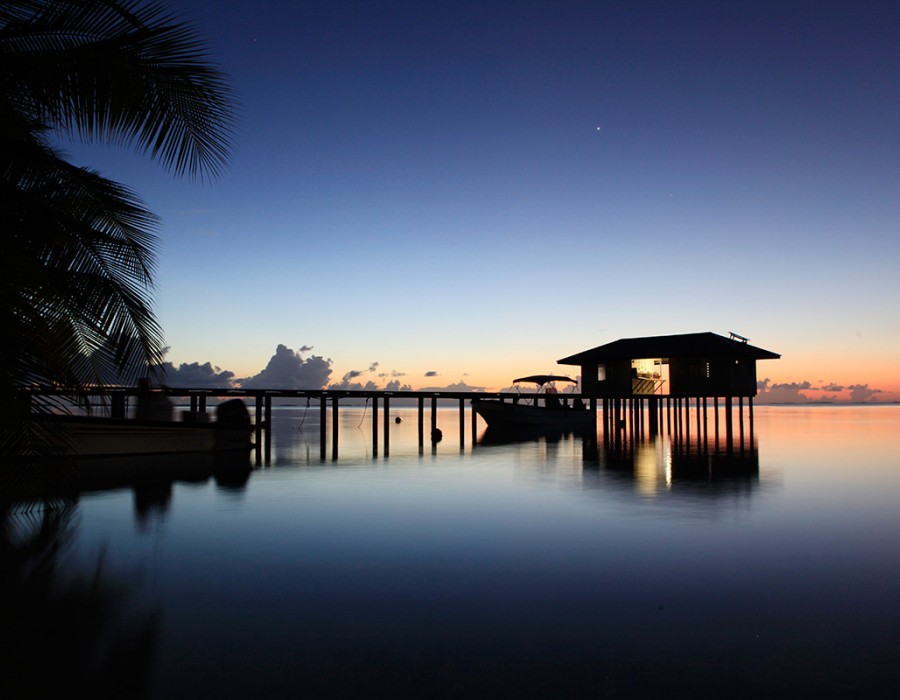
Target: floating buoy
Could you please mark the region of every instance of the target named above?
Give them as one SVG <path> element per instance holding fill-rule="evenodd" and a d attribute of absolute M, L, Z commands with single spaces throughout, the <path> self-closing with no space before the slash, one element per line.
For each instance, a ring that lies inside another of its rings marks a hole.
<path fill-rule="evenodd" d="M 442 432 L 439 428 L 435 428 L 432 433 L 432 442 L 435 443 L 442 441 Z"/>
<path fill-rule="evenodd" d="M 398 416 L 396 417 L 395 418 L 395 423 L 398 424 L 402 422 L 400 417 Z"/>

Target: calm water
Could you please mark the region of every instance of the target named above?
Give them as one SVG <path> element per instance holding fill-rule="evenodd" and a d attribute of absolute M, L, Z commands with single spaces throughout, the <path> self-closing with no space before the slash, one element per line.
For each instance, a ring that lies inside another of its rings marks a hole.
<path fill-rule="evenodd" d="M 705 451 L 663 437 L 611 453 L 569 437 L 510 443 L 459 446 L 456 408 L 440 412 L 443 443 L 418 449 L 415 410 L 393 409 L 403 422 L 391 425 L 390 457 L 372 456 L 371 411 L 343 409 L 340 460 L 319 461 L 318 416 L 301 408 L 278 410 L 272 466 L 254 471 L 244 486 L 220 486 L 213 480 L 157 488 L 84 494 L 72 511 L 62 573 L 100 571 L 118 602 L 109 629 L 148 629 L 145 688 L 149 697 L 382 697 L 418 693 L 425 697 L 752 697 L 897 697 L 900 639 L 900 407 L 757 407 L 753 442 L 727 456 L 711 435 Z"/>

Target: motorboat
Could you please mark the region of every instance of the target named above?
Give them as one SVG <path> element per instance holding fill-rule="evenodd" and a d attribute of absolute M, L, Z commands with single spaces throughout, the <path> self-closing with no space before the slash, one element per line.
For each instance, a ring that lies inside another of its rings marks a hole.
<path fill-rule="evenodd" d="M 252 426 L 246 407 L 241 399 L 233 399 L 217 406 L 216 421 L 208 422 L 197 420 L 197 414 L 184 414 L 193 420 L 159 420 L 143 418 L 125 418 L 119 419 L 94 416 L 64 415 L 34 416 L 35 425 L 48 437 L 50 452 L 75 458 L 139 455 L 157 455 L 199 453 L 242 452 L 248 455 L 252 444 L 251 436 Z"/>
<path fill-rule="evenodd" d="M 557 375 L 531 375 L 512 380 L 517 392 L 495 398 L 476 398 L 472 400 L 472 409 L 485 420 L 489 429 L 493 431 L 543 430 L 582 431 L 588 430 L 596 425 L 596 417 L 593 412 L 587 409 L 580 397 L 557 392 L 556 382 L 570 383 L 573 389 L 577 385 L 577 381 L 567 376 Z M 521 391 L 520 386 L 525 384 L 535 384 L 537 389 L 527 392 Z"/>

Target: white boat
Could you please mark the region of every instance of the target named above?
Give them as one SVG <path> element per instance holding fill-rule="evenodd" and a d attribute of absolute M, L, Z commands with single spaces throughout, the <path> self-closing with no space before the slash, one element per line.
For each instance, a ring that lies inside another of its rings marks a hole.
<path fill-rule="evenodd" d="M 472 409 L 485 420 L 489 429 L 493 431 L 540 430 L 584 431 L 596 426 L 596 416 L 586 408 L 580 398 L 571 399 L 565 394 L 559 394 L 555 387 L 555 382 L 570 382 L 574 386 L 577 381 L 565 376 L 555 375 L 532 375 L 513 380 L 513 384 L 529 383 L 537 385 L 537 391 L 513 394 L 508 398 L 477 398 L 472 400 Z"/>

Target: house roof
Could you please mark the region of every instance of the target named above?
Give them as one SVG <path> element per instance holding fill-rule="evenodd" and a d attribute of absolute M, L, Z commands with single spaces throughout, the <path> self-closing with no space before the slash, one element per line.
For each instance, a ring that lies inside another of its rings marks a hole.
<path fill-rule="evenodd" d="M 578 365 L 630 359 L 651 358 L 731 356 L 758 360 L 765 359 L 779 359 L 780 355 L 751 345 L 746 342 L 728 338 L 709 332 L 622 339 L 557 360 L 559 364 Z"/>

